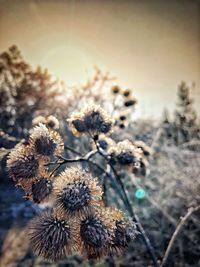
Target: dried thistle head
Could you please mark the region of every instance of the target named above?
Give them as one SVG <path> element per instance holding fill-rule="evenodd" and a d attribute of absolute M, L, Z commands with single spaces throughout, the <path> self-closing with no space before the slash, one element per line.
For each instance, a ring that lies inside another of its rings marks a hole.
<path fill-rule="evenodd" d="M 66 216 L 61 215 L 56 211 L 52 211 L 41 215 L 38 217 L 32 220 L 30 230 L 31 241 L 31 245 L 36 252 L 41 256 L 46 259 L 50 260 L 55 261 L 67 254 L 73 252 L 71 251 L 76 250 L 79 245 L 76 223 L 76 222 Z"/>
<path fill-rule="evenodd" d="M 56 196 L 56 200 L 58 208 L 63 212 L 72 216 L 82 217 L 89 212 L 98 208 L 101 206 L 102 190 L 98 183 L 97 179 L 93 178 L 91 174 L 77 167 L 73 167 L 68 169 L 61 173 L 57 180 L 55 180 L 54 187 L 54 191 Z"/>
<path fill-rule="evenodd" d="M 50 179 L 48 174 L 46 174 L 41 177 L 37 177 L 37 178 L 32 184 L 28 191 L 26 189 L 26 199 L 32 200 L 34 202 L 38 204 L 42 202 L 48 201 L 50 197 L 53 190 L 53 182 L 51 178 Z"/>
<path fill-rule="evenodd" d="M 71 129 L 74 134 L 79 136 L 81 134 L 85 133 L 90 135 L 93 137 L 97 136 L 102 133 L 106 134 L 106 133 L 110 132 L 111 128 L 112 128 L 113 122 L 112 120 L 105 111 L 100 106 L 96 105 L 90 105 L 85 108 L 80 111 L 80 112 L 72 114 L 71 118 L 68 120 L 70 124 Z"/>
<path fill-rule="evenodd" d="M 7 165 L 8 171 L 10 176 L 16 183 L 17 181 L 17 185 L 21 185 L 24 188 L 30 185 L 36 178 L 37 177 L 44 174 L 45 170 L 44 162 L 41 158 L 40 161 L 36 156 L 36 155 L 32 153 L 32 148 L 28 145 L 17 145 L 10 153 L 8 156 Z"/>
<path fill-rule="evenodd" d="M 30 136 L 30 144 L 32 145 L 34 153 L 42 157 L 47 160 L 48 160 L 52 157 L 56 156 L 60 156 L 63 152 L 64 148 L 64 145 L 62 137 L 56 131 L 49 129 L 43 124 L 39 124 L 39 126 L 34 127 Z"/>
<path fill-rule="evenodd" d="M 115 223 L 111 216 L 110 217 L 109 209 L 105 208 L 106 209 L 101 209 L 92 214 L 89 214 L 85 219 L 81 221 L 80 228 L 80 237 L 81 237 L 83 253 L 87 253 L 85 254 L 90 258 L 99 258 L 103 256 L 108 255 L 109 251 L 109 247 L 112 241 L 114 234 L 115 227 Z"/>
<path fill-rule="evenodd" d="M 52 128 L 50 129 L 58 130 L 59 128 L 59 122 L 57 118 L 55 116 L 51 115 L 47 117 L 46 122 L 47 127 Z"/>
<path fill-rule="evenodd" d="M 110 162 L 115 165 L 115 164 L 121 166 L 127 167 L 129 169 L 136 169 L 140 167 L 140 161 L 142 157 L 142 150 L 133 145 L 133 143 L 128 140 L 124 140 L 124 141 L 119 142 L 115 145 L 109 148 L 108 153 L 110 157 Z"/>
<path fill-rule="evenodd" d="M 115 223 L 115 229 L 114 234 L 110 248 L 111 252 L 112 253 L 121 254 L 129 245 L 131 241 L 133 241 L 138 233 L 136 229 L 136 225 L 131 218 L 125 216 L 125 214 L 121 211 L 117 209 L 110 209 L 110 216 L 114 219 Z"/>

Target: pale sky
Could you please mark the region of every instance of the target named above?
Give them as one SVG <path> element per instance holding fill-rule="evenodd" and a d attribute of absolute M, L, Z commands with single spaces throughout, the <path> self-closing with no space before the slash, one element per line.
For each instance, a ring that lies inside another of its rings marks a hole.
<path fill-rule="evenodd" d="M 39 64 L 48 68 L 51 73 L 63 79 L 69 84 L 74 84 L 86 81 L 88 77 L 92 77 L 94 64 L 98 66 L 103 70 L 109 71 L 118 78 L 118 83 L 123 87 L 133 88 L 139 103 L 137 109 L 137 115 L 159 117 L 164 107 L 173 108 L 176 101 L 176 95 L 177 85 L 183 80 L 190 84 L 195 83 L 193 90 L 199 112 L 200 110 L 200 0 L 170 0 L 166 1 L 158 0 L 115 0 L 111 1 L 107 0 L 65 0 L 50 1 L 46 0 L 31 1 L 27 0 L 0 0 L 0 53 L 15 43 L 20 48 L 25 59 L 34 66 Z"/>

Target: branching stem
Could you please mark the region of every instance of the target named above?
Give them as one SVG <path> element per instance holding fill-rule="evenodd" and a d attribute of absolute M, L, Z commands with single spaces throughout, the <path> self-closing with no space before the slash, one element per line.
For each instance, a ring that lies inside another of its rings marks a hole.
<path fill-rule="evenodd" d="M 125 203 L 125 205 L 127 208 L 130 214 L 133 218 L 134 220 L 137 224 L 138 229 L 140 232 L 142 236 L 144 242 L 150 255 L 150 256 L 155 267 L 159 267 L 159 265 L 156 258 L 154 249 L 147 235 L 146 234 L 144 229 L 140 222 L 138 217 L 134 210 L 133 209 L 132 205 L 123 183 L 121 180 L 121 178 L 118 174 L 113 165 L 109 162 L 109 158 L 105 151 L 101 149 L 96 141 L 95 140 L 96 147 L 100 155 L 105 158 L 105 159 L 109 165 L 117 181 L 121 188 L 123 194 L 123 198 L 122 198 Z"/>

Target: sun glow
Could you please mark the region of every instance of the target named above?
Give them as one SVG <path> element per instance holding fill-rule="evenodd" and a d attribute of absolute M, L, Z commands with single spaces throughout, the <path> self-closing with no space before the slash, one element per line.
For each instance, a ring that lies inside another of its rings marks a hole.
<path fill-rule="evenodd" d="M 72 85 L 75 83 L 81 83 L 85 82 L 88 78 L 88 77 L 92 77 L 94 70 L 93 66 L 92 61 L 88 55 L 83 51 L 77 47 L 73 46 L 58 46 L 47 51 L 42 60 L 41 65 L 44 66 L 48 67 L 49 71 L 54 74 L 54 75 L 67 82 L 68 85 Z"/>

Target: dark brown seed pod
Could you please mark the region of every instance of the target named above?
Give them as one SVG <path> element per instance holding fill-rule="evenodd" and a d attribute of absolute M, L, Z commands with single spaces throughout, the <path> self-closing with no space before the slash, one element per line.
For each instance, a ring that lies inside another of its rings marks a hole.
<path fill-rule="evenodd" d="M 80 111 L 80 112 L 72 114 L 71 118 L 68 121 L 70 124 L 71 129 L 74 134 L 79 136 L 80 135 L 84 133 L 88 134 L 93 137 L 97 136 L 102 133 L 107 133 L 111 130 L 113 123 L 112 119 L 108 116 L 106 112 L 99 106 L 95 105 L 90 105 L 85 108 Z"/>
<path fill-rule="evenodd" d="M 140 166 L 140 161 L 143 155 L 142 150 L 133 145 L 133 143 L 128 140 L 123 140 L 125 141 L 118 142 L 116 145 L 112 146 L 108 149 L 108 153 L 110 156 L 110 161 L 112 164 L 116 164 L 122 166 L 127 167 L 127 168 L 132 170 L 132 168 L 139 168 Z"/>
<path fill-rule="evenodd" d="M 31 184 L 36 178 L 38 176 L 43 174 L 45 170 L 44 164 L 45 162 L 41 159 L 40 161 L 32 152 L 32 148 L 28 145 L 17 145 L 10 153 L 8 157 L 7 164 L 8 171 L 13 180 L 23 187 L 23 188 Z"/>
<path fill-rule="evenodd" d="M 88 215 L 85 219 L 81 221 L 80 230 L 80 235 L 84 252 L 85 252 L 88 258 L 99 258 L 108 254 L 110 245 L 112 240 L 115 227 L 114 220 L 113 222 L 112 218 L 109 213 L 109 209 L 103 209 L 93 214 Z"/>
<path fill-rule="evenodd" d="M 68 215 L 82 217 L 86 214 L 92 210 L 98 209 L 101 206 L 102 190 L 98 183 L 97 179 L 92 177 L 90 173 L 84 171 L 77 167 L 73 167 L 65 170 L 55 181 L 54 186 L 54 190 L 56 198 L 56 202 L 59 209 L 60 210 Z"/>
<path fill-rule="evenodd" d="M 76 230 L 76 226 L 75 222 L 65 216 L 64 217 L 55 211 L 51 212 L 48 212 L 36 218 L 31 222 L 30 233 L 31 241 L 31 245 L 36 252 L 41 256 L 46 259 L 50 260 L 55 261 L 59 259 L 63 256 L 75 250 L 79 247 L 78 236 Z"/>
<path fill-rule="evenodd" d="M 34 128 L 30 137 L 30 144 L 32 145 L 34 153 L 36 154 L 48 160 L 50 159 L 48 158 L 55 156 L 59 156 L 63 153 L 64 147 L 63 139 L 61 137 L 56 131 L 49 129 L 43 124 L 40 124 Z"/>
<path fill-rule="evenodd" d="M 32 185 L 31 189 L 30 198 L 32 200 L 36 203 L 38 203 L 38 204 L 45 201 L 51 194 L 53 190 L 53 186 L 52 181 L 48 178 L 44 177 L 40 177 L 42 178 L 36 180 Z"/>
<path fill-rule="evenodd" d="M 110 247 L 111 254 L 116 254 L 120 255 L 129 245 L 135 238 L 138 233 L 136 229 L 136 225 L 131 218 L 126 217 L 124 213 L 121 211 L 117 209 L 110 209 L 110 216 L 115 220 L 115 224 L 116 228 L 115 229 L 114 234 Z"/>

